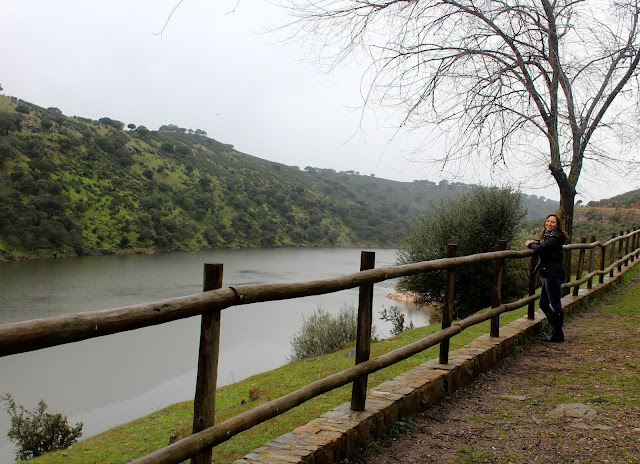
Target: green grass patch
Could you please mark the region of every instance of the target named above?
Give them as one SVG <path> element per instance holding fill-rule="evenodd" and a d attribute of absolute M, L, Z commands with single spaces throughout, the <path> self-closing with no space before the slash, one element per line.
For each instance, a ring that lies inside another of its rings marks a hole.
<path fill-rule="evenodd" d="M 488 462 L 491 460 L 491 456 L 485 448 L 481 447 L 473 447 L 467 445 L 459 448 L 456 453 L 457 457 L 456 461 L 446 461 L 451 463 L 455 462 L 456 464 L 469 463 Z"/>
<path fill-rule="evenodd" d="M 610 305 L 607 305 L 600 311 L 606 314 L 631 315 L 634 316 L 638 316 L 639 312 L 638 302 L 640 301 L 640 286 L 633 286 L 628 289 L 628 291 L 619 294 L 612 300 Z M 633 273 L 638 272 L 634 270 Z"/>

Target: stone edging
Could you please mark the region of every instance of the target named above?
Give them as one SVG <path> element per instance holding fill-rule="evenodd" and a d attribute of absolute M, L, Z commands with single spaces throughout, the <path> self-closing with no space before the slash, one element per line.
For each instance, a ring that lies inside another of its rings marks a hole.
<path fill-rule="evenodd" d="M 451 392 L 469 383 L 480 374 L 512 354 L 515 347 L 530 339 L 548 326 L 548 322 L 539 309 L 531 321 L 525 316 L 500 328 L 500 337 L 481 336 L 459 349 L 451 351 L 449 355 L 449 364 L 439 364 L 438 359 L 428 361 L 369 390 L 364 411 L 356 412 L 350 410 L 350 403 L 344 403 L 302 426 L 277 438 L 239 459 L 233 464 L 328 464 L 351 461 L 358 455 L 363 444 L 367 439 L 379 439 L 400 419 L 425 410 L 439 401 Z M 592 290 L 580 289 L 578 296 L 567 295 L 562 299 L 564 312 L 568 315 L 607 291 L 608 287 L 618 281 L 622 275 L 640 261 L 639 260 L 626 266 L 612 278 L 606 277 L 603 284 L 594 284 Z"/>

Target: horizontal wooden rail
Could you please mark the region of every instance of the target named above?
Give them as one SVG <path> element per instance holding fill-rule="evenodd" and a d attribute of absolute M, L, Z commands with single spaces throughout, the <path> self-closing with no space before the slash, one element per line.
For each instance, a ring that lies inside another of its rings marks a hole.
<path fill-rule="evenodd" d="M 618 242 L 618 241 L 625 240 L 632 237 L 632 236 L 640 234 L 640 231 L 636 230 L 624 235 L 622 235 L 612 238 L 604 243 L 599 241 L 588 243 L 575 243 L 564 245 L 563 249 L 567 250 L 580 249 L 587 249 L 597 247 L 603 248 L 611 245 Z"/>
<path fill-rule="evenodd" d="M 623 264 L 625 260 L 629 259 L 636 254 L 636 251 L 629 253 L 611 264 L 611 265 L 603 270 L 595 270 L 585 275 L 578 280 L 574 280 L 570 282 L 561 284 L 563 288 L 570 288 L 574 287 L 579 286 L 585 283 L 590 279 L 596 276 L 609 274 L 608 273 L 612 270 L 621 264 Z"/>
<path fill-rule="evenodd" d="M 200 293 L 200 294 L 114 309 L 65 315 L 8 324 L 0 325 L 0 357 L 49 347 L 156 325 L 202 314 L 208 311 L 226 308 L 236 303 L 236 294 L 231 288 Z"/>
<path fill-rule="evenodd" d="M 299 283 L 265 284 L 242 285 L 232 287 L 238 294 L 239 304 L 253 303 L 318 295 L 335 292 L 368 284 L 373 284 L 396 278 L 428 272 L 493 261 L 500 258 L 524 258 L 533 254 L 533 250 L 524 250 L 520 251 L 510 251 L 490 252 L 467 256 L 451 258 L 443 258 L 417 263 L 378 268 L 335 278 Z"/>
<path fill-rule="evenodd" d="M 131 462 L 132 464 L 155 463 L 159 464 L 172 463 L 179 463 L 193 455 L 206 449 L 217 445 L 246 430 L 260 423 L 277 416 L 317 396 L 347 384 L 364 375 L 370 374 L 411 356 L 439 343 L 443 340 L 460 332 L 460 327 L 452 326 L 447 329 L 431 335 L 421 340 L 376 358 L 356 365 L 347 369 L 311 383 L 291 393 L 270 401 L 198 433 L 184 438 L 171 445 Z"/>

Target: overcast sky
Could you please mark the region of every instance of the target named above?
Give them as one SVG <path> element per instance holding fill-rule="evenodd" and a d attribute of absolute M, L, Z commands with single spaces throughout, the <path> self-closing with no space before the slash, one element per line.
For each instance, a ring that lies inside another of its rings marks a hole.
<path fill-rule="evenodd" d="M 517 174 L 514 180 L 503 174 L 490 178 L 482 165 L 467 166 L 457 177 L 426 162 L 431 155 L 441 155 L 438 143 L 423 145 L 425 135 L 394 136 L 394 122 L 381 110 L 362 113 L 361 78 L 366 63 L 350 63 L 324 73 L 312 55 L 294 43 L 278 43 L 278 37 L 265 31 L 288 22 L 284 12 L 265 0 L 183 0 L 119 0 L 104 2 L 60 0 L 1 0 L 0 31 L 0 81 L 5 93 L 45 107 L 59 107 L 66 116 L 106 117 L 155 129 L 164 123 L 206 131 L 211 138 L 234 145 L 239 151 L 284 164 L 350 170 L 404 182 L 418 179 L 458 181 L 520 187 L 527 193 L 558 199 L 557 188 L 549 175 L 531 182 L 529 175 Z M 640 181 L 585 173 L 579 183 L 583 202 L 605 198 L 640 187 Z M 171 16 L 162 35 L 157 35 Z"/>

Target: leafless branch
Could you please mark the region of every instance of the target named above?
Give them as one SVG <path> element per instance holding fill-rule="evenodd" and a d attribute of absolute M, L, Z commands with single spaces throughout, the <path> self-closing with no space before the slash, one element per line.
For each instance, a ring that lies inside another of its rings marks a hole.
<path fill-rule="evenodd" d="M 456 129 L 455 136 L 448 136 L 448 152 L 437 160 L 443 166 L 464 159 L 483 159 L 497 169 L 506 169 L 511 159 L 522 159 L 521 150 L 535 151 L 540 169 L 547 169 L 561 191 L 561 207 L 572 211 L 576 187 L 586 161 L 591 165 L 597 158 L 610 166 L 617 155 L 610 146 L 598 147 L 596 134 L 616 133 L 616 124 L 639 100 L 638 66 L 640 62 L 639 0 L 327 0 L 288 0 L 295 15 L 296 39 L 309 40 L 312 48 L 335 64 L 354 54 L 372 60 L 365 80 L 364 107 L 380 105 L 397 109 L 403 115 L 398 121 L 398 128 L 446 127 Z M 545 144 L 547 152 L 545 159 L 541 156 Z"/>
<path fill-rule="evenodd" d="M 185 0 L 179 0 L 179 1 L 172 10 L 167 19 L 162 29 L 159 33 L 154 33 L 154 35 L 158 35 L 162 38 L 163 33 L 168 25 L 169 22 L 171 18 L 177 9 L 183 2 Z"/>

